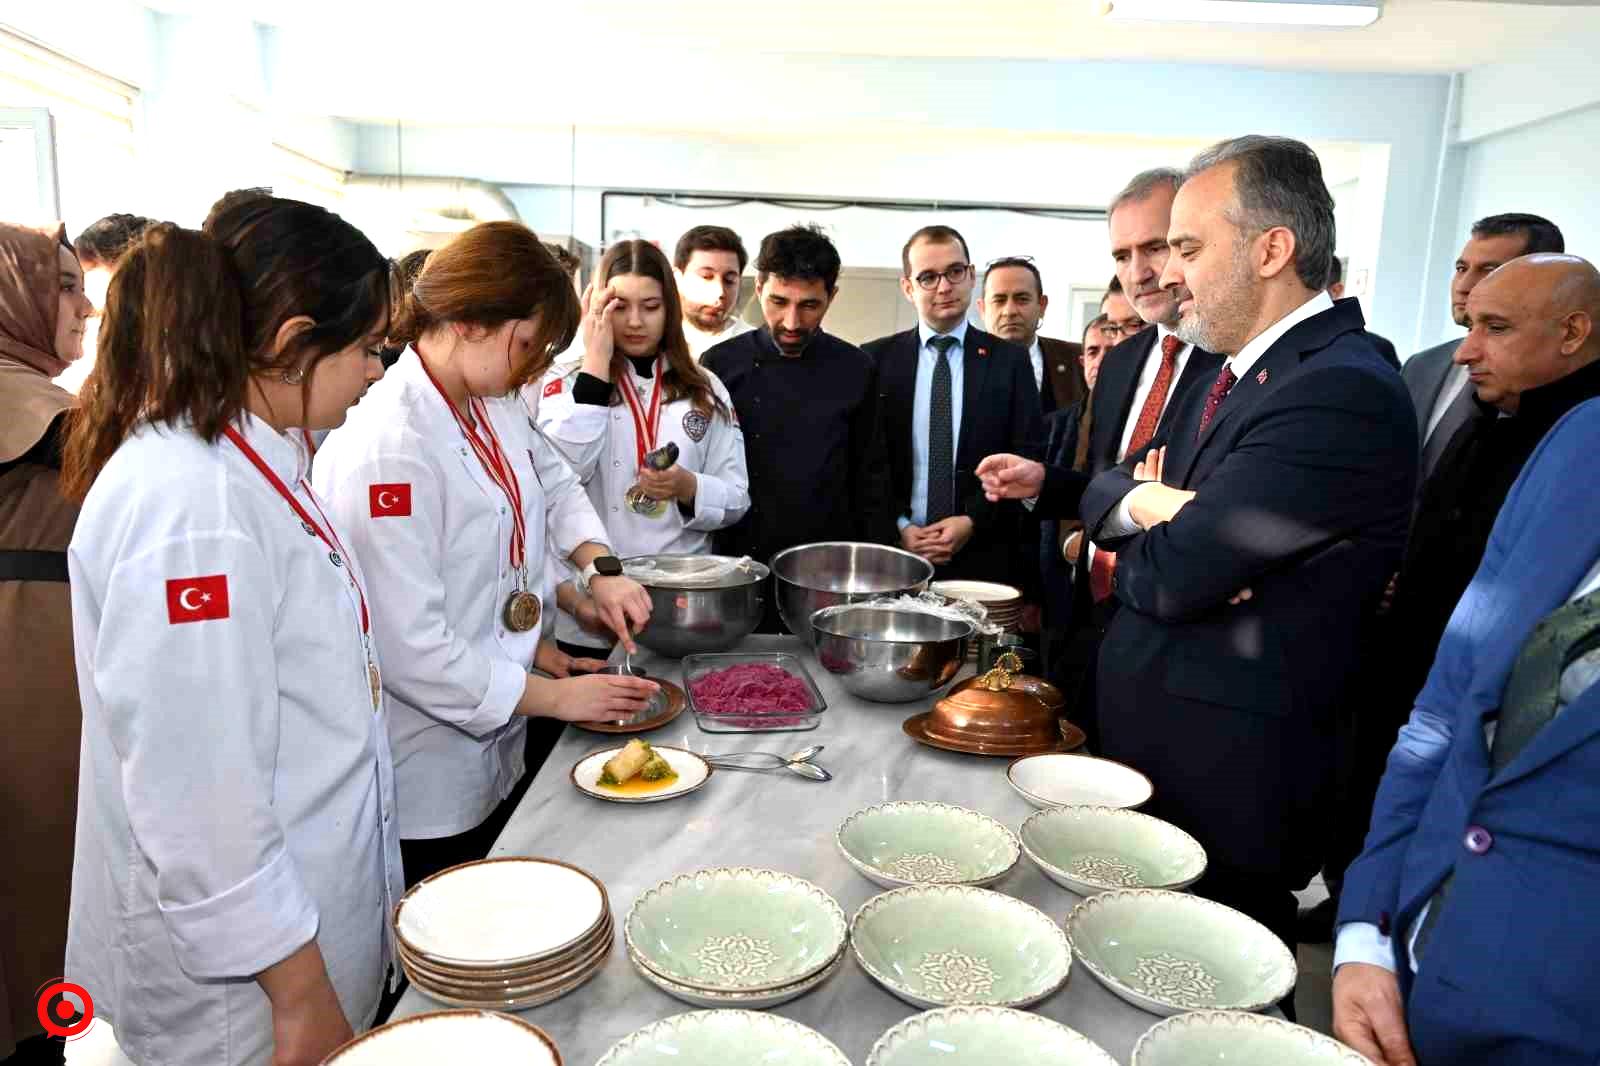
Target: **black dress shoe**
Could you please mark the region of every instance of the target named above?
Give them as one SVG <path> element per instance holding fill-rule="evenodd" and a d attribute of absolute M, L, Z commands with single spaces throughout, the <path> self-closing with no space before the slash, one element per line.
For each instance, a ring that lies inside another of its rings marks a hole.
<path fill-rule="evenodd" d="M 1338 906 L 1338 901 L 1334 898 L 1330 897 L 1312 907 L 1300 910 L 1296 919 L 1296 930 L 1297 938 L 1300 943 L 1314 944 L 1331 943 Z"/>

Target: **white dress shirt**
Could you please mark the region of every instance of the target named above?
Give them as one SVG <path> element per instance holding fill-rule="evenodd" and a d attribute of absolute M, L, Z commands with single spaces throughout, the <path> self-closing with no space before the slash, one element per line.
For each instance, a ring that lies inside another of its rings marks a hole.
<path fill-rule="evenodd" d="M 679 449 L 678 466 L 694 475 L 696 486 L 692 517 L 686 518 L 674 502 L 663 514 L 653 517 L 636 514 L 624 505 L 624 495 L 638 481 L 637 431 L 631 409 L 622 401 L 608 406 L 574 402 L 572 393 L 582 362 L 557 363 L 540 382 L 536 425 L 571 465 L 606 528 L 609 545 L 619 557 L 648 554 L 699 554 L 711 552 L 711 533 L 738 522 L 750 507 L 743 432 L 732 418 L 733 404 L 721 380 L 704 369 L 713 390 L 729 414 L 702 415 L 688 397 L 661 404 L 656 447 L 675 442 Z M 556 615 L 555 636 L 562 641 L 586 647 L 608 646 L 610 640 L 583 630 L 564 610 Z M 629 363 L 628 383 L 646 411 L 655 379 L 639 376 Z M 573 576 L 569 563 L 556 571 L 562 581 Z"/>
<path fill-rule="evenodd" d="M 1377 925 L 1366 922 L 1349 922 L 1341 925 L 1337 933 L 1333 969 L 1350 962 L 1368 963 L 1394 972 L 1396 961 L 1391 938 L 1380 933 Z M 1557 715 L 1600 678 L 1600 649 L 1575 659 L 1563 672 L 1559 682 Z M 1600 560 L 1597 560 L 1569 596 L 1569 603 L 1600 590 Z M 1430 901 L 1418 914 L 1407 931 L 1408 956 L 1412 973 L 1418 972 L 1415 943 L 1431 905 Z M 1486 742 L 1492 745 L 1495 720 L 1485 722 Z"/>
<path fill-rule="evenodd" d="M 964 385 L 964 351 L 969 322 L 964 316 L 956 327 L 942 335 L 920 321 L 918 328 L 919 346 L 914 388 L 912 420 L 912 481 L 909 511 L 896 520 L 901 531 L 909 525 L 925 525 L 927 515 L 927 495 L 930 457 L 929 427 L 934 369 L 940 354 L 930 341 L 937 336 L 950 336 L 956 339 L 947 356 L 951 374 L 952 430 L 951 458 L 953 464 L 958 453 L 963 411 Z"/>
<path fill-rule="evenodd" d="M 128 1059 L 142 1063 L 266 1064 L 274 1051 L 271 1006 L 253 977 L 315 939 L 341 1007 L 358 1032 L 372 1023 L 391 955 L 387 924 L 403 889 L 386 710 L 373 704 L 354 576 L 372 599 L 373 587 L 356 555 L 341 552 L 339 564 L 241 450 L 225 438 L 208 444 L 186 425 L 136 430 L 106 464 L 85 501 L 68 552 L 83 733 L 66 973 L 89 991 Z M 302 482 L 309 462 L 302 443 L 245 414 L 239 431 L 309 513 L 353 552 L 349 529 Z"/>
<path fill-rule="evenodd" d="M 554 605 L 545 603 L 539 626 L 520 634 L 505 626 L 503 611 L 518 582 L 508 563 L 513 524 L 505 494 L 488 476 L 413 349 L 408 349 L 317 452 L 313 482 L 351 538 L 371 578 L 374 638 L 385 659 L 402 839 L 434 839 L 474 829 L 507 796 L 523 772 L 525 720 L 514 713 Z M 605 530 L 576 476 L 533 430 L 520 396 L 486 399 L 485 406 L 519 483 L 525 521 L 528 592 L 545 594 L 546 549 L 565 559 L 583 542 L 605 542 Z M 376 515 L 380 486 L 408 486 L 409 515 Z"/>
<path fill-rule="evenodd" d="M 1247 376 L 1262 356 L 1294 326 L 1324 311 L 1332 309 L 1334 303 L 1326 291 L 1320 291 L 1296 309 L 1288 313 L 1248 342 L 1225 364 L 1231 367 L 1237 381 Z M 1146 485 L 1140 485 L 1129 491 L 1122 499 L 1113 515 L 1102 524 L 1101 536 L 1131 536 L 1142 528 L 1132 520 L 1131 503 L 1135 494 L 1145 489 Z"/>
<path fill-rule="evenodd" d="M 683 320 L 684 334 L 690 350 L 691 356 L 697 364 L 706 351 L 718 344 L 754 330 L 755 327 L 746 322 L 736 314 L 730 313 L 722 328 L 714 333 L 704 332 L 687 319 Z M 566 361 L 566 352 L 561 361 Z"/>
<path fill-rule="evenodd" d="M 1029 348 L 1029 357 L 1033 370 L 1036 386 L 1042 394 L 1044 387 L 1044 380 L 1045 364 L 1040 342 L 1037 333 Z"/>

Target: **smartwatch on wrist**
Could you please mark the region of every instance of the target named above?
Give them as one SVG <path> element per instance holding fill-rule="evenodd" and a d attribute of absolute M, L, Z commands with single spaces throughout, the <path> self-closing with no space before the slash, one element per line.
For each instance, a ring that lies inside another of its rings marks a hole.
<path fill-rule="evenodd" d="M 602 555 L 597 557 L 580 571 L 580 580 L 584 593 L 589 594 L 591 581 L 598 576 L 614 577 L 623 575 L 623 568 L 620 560 L 612 555 Z"/>

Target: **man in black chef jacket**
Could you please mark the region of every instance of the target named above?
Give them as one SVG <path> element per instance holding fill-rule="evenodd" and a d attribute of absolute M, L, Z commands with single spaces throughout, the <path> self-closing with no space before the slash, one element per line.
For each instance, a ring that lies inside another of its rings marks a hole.
<path fill-rule="evenodd" d="M 766 327 L 720 343 L 706 351 L 701 364 L 720 378 L 729 391 L 744 434 L 752 507 L 740 522 L 716 535 L 717 552 L 769 562 L 777 552 L 801 544 L 844 539 L 891 543 L 896 535 L 888 497 L 888 470 L 877 408 L 878 392 L 875 366 L 860 349 L 821 330 L 822 321 L 836 292 L 841 259 L 830 239 L 816 226 L 796 226 L 765 236 L 756 260 L 757 291 Z M 781 631 L 775 603 L 769 598 L 762 630 Z"/>

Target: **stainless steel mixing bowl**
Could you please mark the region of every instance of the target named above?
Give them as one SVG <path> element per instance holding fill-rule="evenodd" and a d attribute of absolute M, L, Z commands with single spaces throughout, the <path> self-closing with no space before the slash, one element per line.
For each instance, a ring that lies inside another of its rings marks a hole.
<path fill-rule="evenodd" d="M 907 609 L 864 603 L 837 606 L 817 611 L 811 618 L 812 637 L 819 664 L 854 694 L 873 702 L 902 703 L 925 697 L 949 683 L 964 665 L 967 645 L 975 630 L 970 622 Z"/>
<path fill-rule="evenodd" d="M 675 582 L 670 576 L 639 582 L 651 596 L 652 614 L 645 628 L 634 637 L 639 644 L 663 656 L 678 658 L 691 654 L 727 651 L 735 646 L 758 625 L 763 613 L 762 586 L 770 571 L 765 565 L 752 561 L 745 570 L 732 573 L 711 587 L 699 585 L 687 577 Z M 647 564 L 666 574 L 688 574 L 708 560 L 735 561 L 722 556 L 661 554 L 637 556 L 622 560 L 626 572 L 636 564 Z"/>
<path fill-rule="evenodd" d="M 880 596 L 924 591 L 935 572 L 932 565 L 919 556 L 900 549 L 870 543 L 828 542 L 793 547 L 773 556 L 771 566 L 780 615 L 792 633 L 811 644 L 810 619 L 819 609 Z"/>

